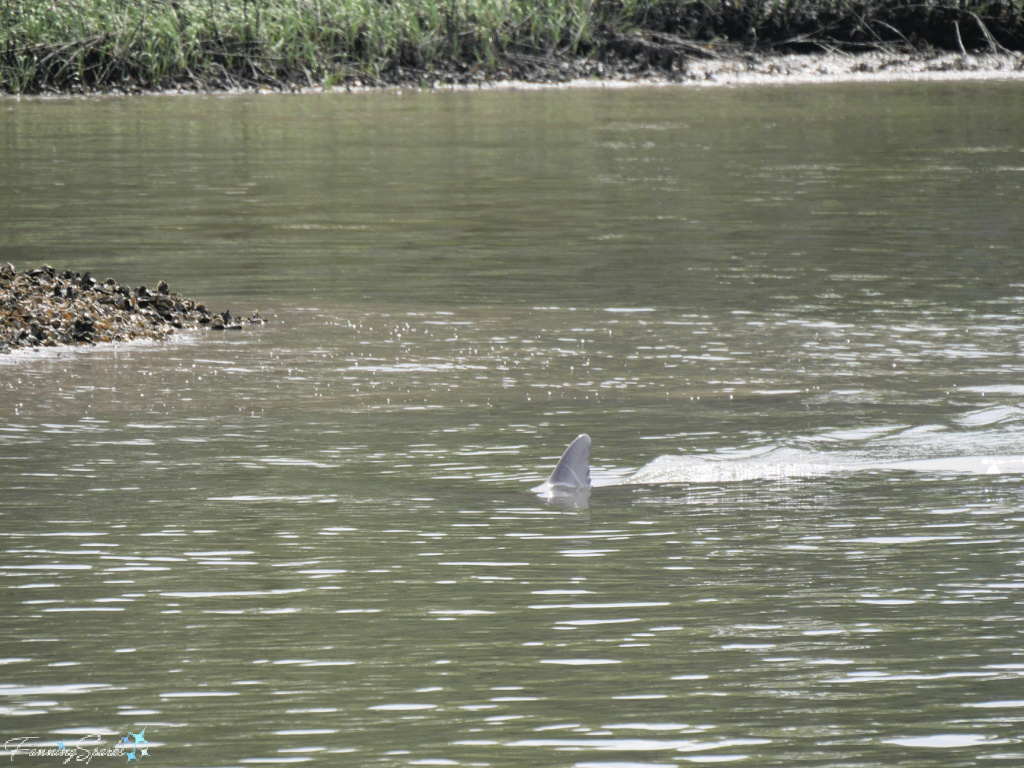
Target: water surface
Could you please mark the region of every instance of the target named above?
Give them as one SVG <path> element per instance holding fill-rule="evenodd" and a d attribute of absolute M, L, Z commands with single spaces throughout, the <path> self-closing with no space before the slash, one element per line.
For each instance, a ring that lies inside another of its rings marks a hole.
<path fill-rule="evenodd" d="M 0 261 L 68 267 L 137 284 L 167 280 L 174 290 L 236 312 L 257 309 L 274 322 L 243 333 L 181 337 L 167 342 L 0 357 L 0 571 L 5 629 L 0 642 L 2 736 L 53 745 L 144 732 L 154 766 L 312 765 L 670 766 L 718 762 L 762 766 L 971 766 L 1023 759 L 1024 275 L 1024 101 L 1019 83 L 930 84 L 764 88 L 31 100 L 0 103 Z M 584 430 L 593 437 L 596 487 L 584 505 L 552 505 L 532 495 L 570 439 Z M 58 759 L 15 755 L 15 764 Z"/>

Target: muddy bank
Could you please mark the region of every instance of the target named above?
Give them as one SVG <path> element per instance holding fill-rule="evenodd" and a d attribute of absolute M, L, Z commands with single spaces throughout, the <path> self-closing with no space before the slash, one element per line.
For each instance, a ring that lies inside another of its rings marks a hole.
<path fill-rule="evenodd" d="M 879 50 L 865 53 L 791 54 L 767 56 L 746 56 L 731 60 L 711 60 L 693 63 L 687 68 L 686 77 L 687 82 L 737 84 L 783 82 L 891 81 L 983 79 L 1024 79 L 1024 55 L 1008 53 L 961 54 L 953 53 L 913 53 L 885 50 Z"/>
<path fill-rule="evenodd" d="M 214 314 L 204 304 L 171 292 L 168 285 L 162 280 L 153 291 L 143 286 L 133 289 L 109 279 L 99 282 L 88 272 L 58 271 L 49 266 L 19 272 L 10 264 L 0 266 L 0 354 L 21 348 L 70 346 L 149 339 L 155 341 L 182 329 L 238 330 L 264 322 L 257 312 L 247 317 L 233 317 L 229 311 Z"/>
<path fill-rule="evenodd" d="M 620 62 L 614 65 L 583 59 L 575 59 L 526 70 L 516 68 L 488 74 L 451 72 L 418 73 L 412 70 L 397 72 L 393 82 L 368 82 L 359 78 L 330 90 L 357 90 L 378 87 L 410 87 L 439 89 L 522 88 L 565 85 L 577 87 L 618 87 L 632 85 L 660 85 L 675 84 L 692 86 L 861 81 L 970 80 L 1024 80 L 1024 54 L 1006 52 L 970 54 L 939 52 L 920 53 L 891 50 L 876 50 L 859 53 L 835 51 L 817 54 L 795 53 L 784 54 L 730 53 L 698 58 L 690 58 L 667 70 L 644 63 Z M 321 85 L 307 90 L 328 90 Z"/>
<path fill-rule="evenodd" d="M 1024 52 L 980 52 L 918 51 L 883 47 L 863 52 L 836 50 L 814 53 L 751 52 L 732 46 L 687 44 L 683 46 L 665 46 L 633 56 L 582 57 L 563 53 L 538 55 L 505 54 L 498 65 L 486 68 L 459 62 L 436 63 L 428 67 L 396 65 L 374 74 L 358 71 L 324 79 L 305 78 L 300 82 L 249 80 L 230 77 L 179 82 L 157 90 L 162 93 L 242 92 L 297 93 L 403 89 L 428 90 L 547 87 L 552 86 L 593 87 L 619 87 L 633 85 L 670 85 L 697 86 L 831 82 L 884 82 L 930 80 L 1024 80 Z M 139 94 L 151 91 L 139 83 L 123 83 L 113 88 L 74 90 L 79 93 Z"/>

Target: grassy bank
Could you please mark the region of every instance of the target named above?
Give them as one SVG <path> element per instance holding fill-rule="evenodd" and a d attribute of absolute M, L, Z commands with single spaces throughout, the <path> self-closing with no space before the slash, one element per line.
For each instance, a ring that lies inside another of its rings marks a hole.
<path fill-rule="evenodd" d="M 13 93 L 128 91 L 179 88 L 209 89 L 354 84 L 461 82 L 508 79 L 547 80 L 567 77 L 679 73 L 688 59 L 749 52 L 897 47 L 919 50 L 1024 50 L 1024 0 L 140 0 L 0 0 L 0 92 Z"/>

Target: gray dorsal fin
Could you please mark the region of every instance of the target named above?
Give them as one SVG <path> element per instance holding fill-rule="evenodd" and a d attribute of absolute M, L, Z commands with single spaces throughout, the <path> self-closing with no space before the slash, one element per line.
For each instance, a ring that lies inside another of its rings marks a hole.
<path fill-rule="evenodd" d="M 550 489 L 563 488 L 579 490 L 585 490 L 590 488 L 590 482 L 589 461 L 591 445 L 591 440 L 587 434 L 580 434 L 566 449 L 547 482 Z"/>

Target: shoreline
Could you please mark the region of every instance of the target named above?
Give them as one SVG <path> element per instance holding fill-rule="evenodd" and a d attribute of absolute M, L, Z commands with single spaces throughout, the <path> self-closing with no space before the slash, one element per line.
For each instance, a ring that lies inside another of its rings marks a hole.
<path fill-rule="evenodd" d="M 782 54 L 740 62 L 716 61 L 700 62 L 692 71 L 695 78 L 741 85 L 750 84 L 834 82 L 894 82 L 992 80 L 1024 80 L 1024 55 L 1017 53 L 966 54 L 945 52 L 927 54 L 874 51 L 863 53 L 830 52 L 822 55 L 808 54 Z"/>
<path fill-rule="evenodd" d="M 790 54 L 746 55 L 693 61 L 681 75 L 671 77 L 657 74 L 632 77 L 582 77 L 561 81 L 501 80 L 476 84 L 435 83 L 425 91 L 526 90 L 567 87 L 576 88 L 684 87 L 693 88 L 768 85 L 855 83 L 1024 81 L 1024 54 L 1012 52 L 1005 53 L 965 54 L 945 52 L 921 54 L 876 51 L 864 53 L 832 52 L 824 54 Z M 402 89 L 403 85 L 353 87 L 305 88 L 300 92 L 355 92 Z"/>
<path fill-rule="evenodd" d="M 0 94 L 0 101 L 139 96 L 346 93 L 362 93 L 415 90 L 421 92 L 462 92 L 496 90 L 536 90 L 554 88 L 594 88 L 675 87 L 692 88 L 770 85 L 920 82 L 1024 81 L 1024 53 L 1010 51 L 962 53 L 945 51 L 919 52 L 880 50 L 853 52 L 835 50 L 822 53 L 732 53 L 711 58 L 689 58 L 671 73 L 650 68 L 612 66 L 583 57 L 563 59 L 554 70 L 535 71 L 534 76 L 520 77 L 500 73 L 481 74 L 438 71 L 402 70 L 391 79 L 365 83 L 366 77 L 355 76 L 340 84 L 317 83 L 284 87 L 261 86 L 230 88 L 179 87 L 149 90 L 100 89 L 88 91 L 35 94 Z"/>

